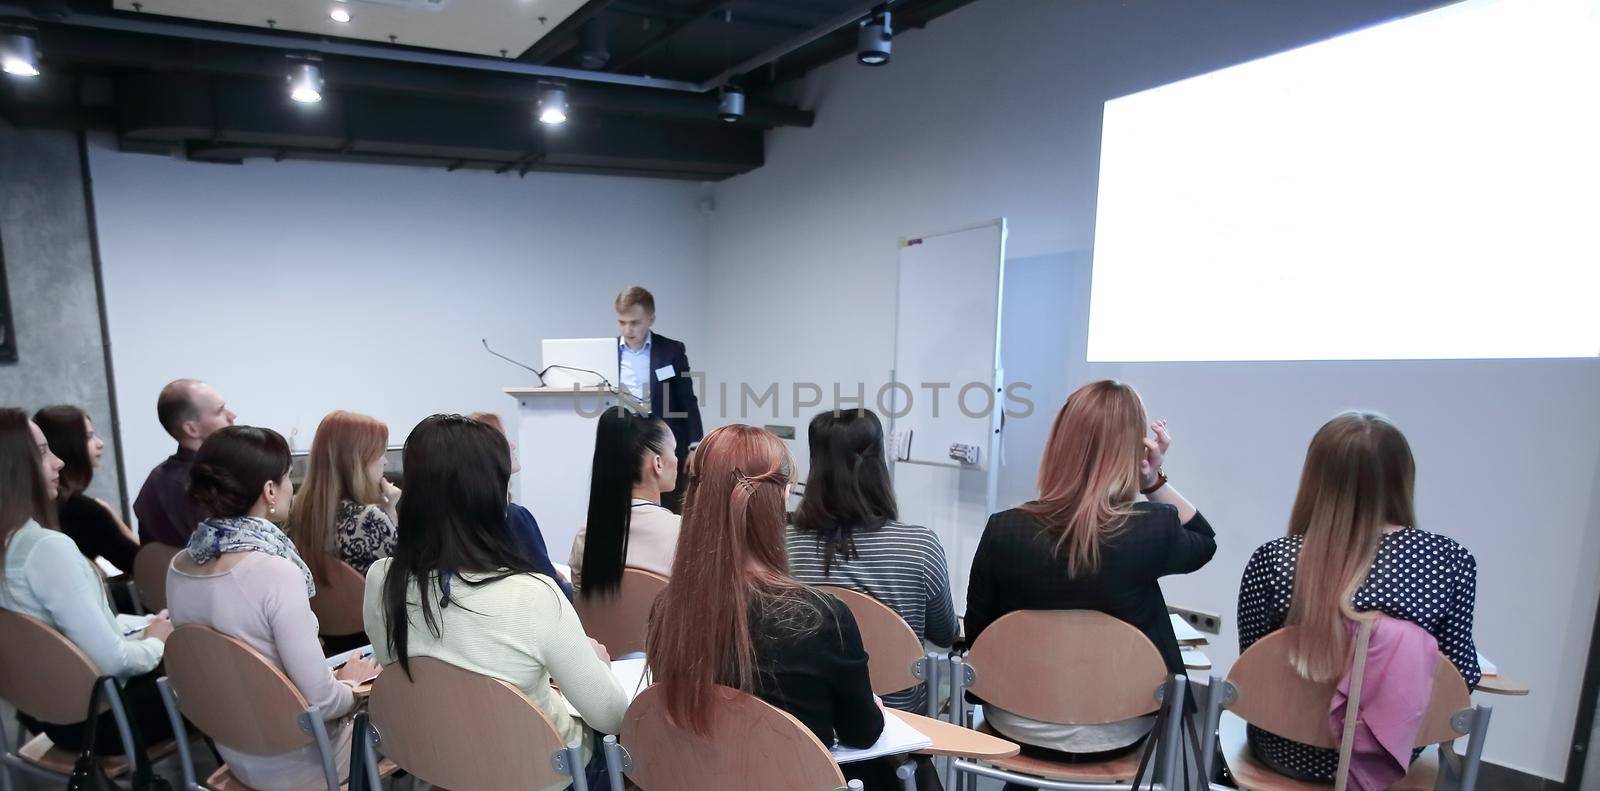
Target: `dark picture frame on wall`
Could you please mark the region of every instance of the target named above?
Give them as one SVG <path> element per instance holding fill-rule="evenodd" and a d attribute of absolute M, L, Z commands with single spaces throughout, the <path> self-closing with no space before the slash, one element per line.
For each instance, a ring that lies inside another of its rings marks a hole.
<path fill-rule="evenodd" d="M 5 268 L 5 259 L 2 239 L 0 242 L 0 364 L 13 363 L 19 360 L 15 336 L 13 319 Z"/>

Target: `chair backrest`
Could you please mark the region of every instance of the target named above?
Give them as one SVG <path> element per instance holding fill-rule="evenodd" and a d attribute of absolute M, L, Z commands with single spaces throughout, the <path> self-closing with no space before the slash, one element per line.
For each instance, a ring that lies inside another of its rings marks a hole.
<path fill-rule="evenodd" d="M 923 681 L 914 674 L 913 667 L 925 657 L 921 640 L 899 614 L 883 603 L 863 593 L 835 586 L 820 586 L 819 589 L 835 596 L 850 610 L 855 619 L 869 658 L 868 667 L 872 691 L 879 695 L 889 694 L 917 686 Z"/>
<path fill-rule="evenodd" d="M 206 625 L 190 624 L 177 627 L 167 640 L 164 655 L 165 670 L 184 716 L 219 744 L 253 755 L 272 755 L 313 744 L 313 736 L 301 727 L 301 717 L 311 708 L 301 693 L 277 666 L 246 644 Z"/>
<path fill-rule="evenodd" d="M 377 734 L 377 750 L 404 770 L 432 784 L 459 791 L 497 791 L 510 788 L 539 788 L 553 785 L 565 779 L 552 765 L 552 755 L 564 746 L 561 737 L 544 713 L 514 686 L 502 680 L 475 673 L 429 657 L 410 658 L 410 677 L 397 665 L 389 666 L 374 684 L 369 703 L 370 722 Z"/>
<path fill-rule="evenodd" d="M 316 581 L 316 594 L 310 600 L 310 606 L 319 623 L 319 634 L 331 636 L 340 636 L 363 633 L 364 629 L 363 610 L 363 600 L 365 585 L 365 578 L 348 564 L 335 557 L 324 558 L 325 578 L 319 577 Z"/>
<path fill-rule="evenodd" d="M 648 791 L 695 791 L 708 788 L 759 788 L 768 791 L 830 791 L 845 785 L 841 771 L 829 752 L 805 726 L 788 713 L 750 695 L 723 686 L 711 691 L 716 703 L 716 714 L 711 735 L 704 738 L 681 729 L 669 721 L 660 685 L 649 687 L 635 698 L 627 712 L 618 738 L 630 755 L 631 767 L 625 774 Z"/>
<path fill-rule="evenodd" d="M 1288 627 L 1272 633 L 1253 644 L 1232 666 L 1226 681 L 1235 689 L 1235 699 L 1226 707 L 1245 721 L 1279 736 L 1313 746 L 1336 750 L 1341 745 L 1329 726 L 1330 702 L 1338 684 L 1307 681 L 1296 672 L 1290 659 L 1290 648 L 1294 627 Z M 1459 672 L 1446 657 L 1438 655 L 1430 699 L 1415 745 L 1419 747 L 1453 740 L 1465 735 L 1465 731 L 1457 731 L 1451 722 L 1455 715 L 1472 707 L 1469 692 Z"/>
<path fill-rule="evenodd" d="M 975 679 L 966 689 L 994 705 L 1027 718 L 1058 724 L 1102 724 L 1153 713 L 1160 707 L 1154 693 L 1169 677 L 1160 653 L 1145 635 L 1130 625 L 1104 613 L 1084 610 L 1030 610 L 1010 612 L 984 630 L 966 657 Z"/>
<path fill-rule="evenodd" d="M 573 603 L 588 636 L 603 644 L 614 657 L 644 650 L 649 616 L 655 600 L 668 584 L 668 578 L 656 573 L 634 568 L 626 568 L 623 572 L 619 591 L 611 595 L 592 597 L 578 596 Z"/>
<path fill-rule="evenodd" d="M 143 544 L 135 556 L 133 574 L 140 601 L 146 611 L 156 613 L 167 608 L 166 587 L 168 568 L 173 558 L 182 550 L 178 548 L 156 542 Z"/>
<path fill-rule="evenodd" d="M 0 612 L 0 681 L 0 697 L 17 709 L 43 721 L 58 724 L 69 724 L 84 721 L 95 683 L 100 674 L 96 665 L 74 644 L 54 628 L 30 616 L 6 610 Z"/>

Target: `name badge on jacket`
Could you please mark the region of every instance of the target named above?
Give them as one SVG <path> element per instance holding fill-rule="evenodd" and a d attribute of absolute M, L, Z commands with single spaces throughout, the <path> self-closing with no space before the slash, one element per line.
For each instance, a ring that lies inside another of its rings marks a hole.
<path fill-rule="evenodd" d="M 675 370 L 671 364 L 656 369 L 654 373 L 658 381 L 664 381 L 675 377 Z"/>

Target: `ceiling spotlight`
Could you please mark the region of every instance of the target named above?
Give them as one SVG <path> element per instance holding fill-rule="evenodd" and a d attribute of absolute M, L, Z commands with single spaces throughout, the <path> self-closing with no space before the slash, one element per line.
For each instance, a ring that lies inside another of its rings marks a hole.
<path fill-rule="evenodd" d="M 549 125 L 558 125 L 567 121 L 568 107 L 566 91 L 565 87 L 556 85 L 541 86 L 538 103 L 538 118 L 540 122 Z"/>
<path fill-rule="evenodd" d="M 721 94 L 719 110 L 719 117 L 722 121 L 730 123 L 736 122 L 744 116 L 745 108 L 745 95 L 739 88 L 732 86 L 726 86 Z"/>
<path fill-rule="evenodd" d="M 858 46 L 857 59 L 860 64 L 872 66 L 886 65 L 891 59 L 891 42 L 892 34 L 890 13 L 885 7 L 863 22 L 858 32 Z"/>
<path fill-rule="evenodd" d="M 341 5 L 333 8 L 330 12 L 330 18 L 334 21 L 340 23 L 347 23 L 351 21 L 352 17 L 348 10 Z"/>
<path fill-rule="evenodd" d="M 319 103 L 322 99 L 323 80 L 319 65 L 301 61 L 292 63 L 287 79 L 291 99 L 300 103 Z"/>
<path fill-rule="evenodd" d="M 0 34 L 0 70 L 12 75 L 24 77 L 34 77 L 39 75 L 37 44 L 32 35 L 21 33 Z"/>

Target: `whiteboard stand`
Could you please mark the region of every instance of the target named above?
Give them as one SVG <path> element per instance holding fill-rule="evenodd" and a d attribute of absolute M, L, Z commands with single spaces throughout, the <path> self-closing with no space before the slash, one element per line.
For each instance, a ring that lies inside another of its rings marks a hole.
<path fill-rule="evenodd" d="M 941 540 L 950 566 L 952 595 L 962 610 L 971 562 L 988 516 L 996 509 L 1004 400 L 1000 345 L 1006 224 L 1003 218 L 935 234 L 900 239 L 895 325 L 895 362 L 891 374 L 890 453 L 901 522 L 929 526 Z M 948 383 L 937 396 L 924 383 Z"/>

